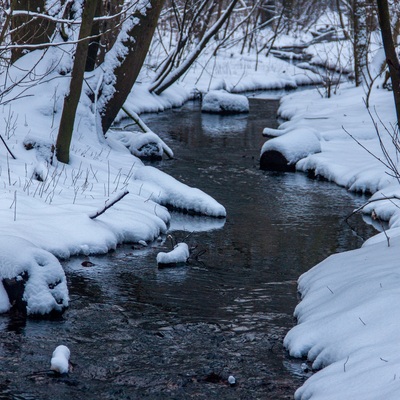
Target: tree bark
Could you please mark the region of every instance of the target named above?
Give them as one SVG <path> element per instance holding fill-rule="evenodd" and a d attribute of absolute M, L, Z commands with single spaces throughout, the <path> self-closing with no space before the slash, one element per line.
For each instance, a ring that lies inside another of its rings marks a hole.
<path fill-rule="evenodd" d="M 103 134 L 107 132 L 127 98 L 136 80 L 148 52 L 161 10 L 165 0 L 151 0 L 151 8 L 147 9 L 145 14 L 139 11 L 131 17 L 139 22 L 132 25 L 122 40 L 117 40 L 116 46 L 122 46 L 125 50 L 123 56 L 121 51 L 115 52 L 118 62 L 113 62 L 105 67 L 112 69 L 107 72 L 108 77 L 112 76 L 114 83 L 104 82 L 104 85 L 110 85 L 113 93 L 111 95 L 107 89 L 104 95 L 105 90 L 100 94 L 98 103 L 100 107 L 98 111 L 100 115 Z M 107 64 L 107 55 L 105 62 Z"/>
<path fill-rule="evenodd" d="M 69 93 L 65 96 L 62 114 L 56 144 L 56 156 L 59 162 L 69 163 L 69 151 L 74 125 L 76 112 L 81 93 L 88 50 L 89 39 L 84 39 L 89 37 L 92 29 L 92 25 L 95 12 L 99 0 L 86 0 L 83 11 L 78 43 L 76 47 L 75 58 L 71 75 L 71 79 Z"/>
<path fill-rule="evenodd" d="M 11 62 L 13 63 L 19 59 L 24 53 L 23 44 L 43 44 L 48 42 L 55 29 L 55 24 L 49 20 L 38 18 L 33 18 L 27 15 L 11 16 L 11 25 L 12 31 L 11 38 L 13 43 L 22 46 L 18 47 L 12 48 L 11 55 Z M 11 2 L 12 11 L 20 10 L 38 13 L 45 13 L 45 0 L 15 0 Z"/>
<path fill-rule="evenodd" d="M 367 66 L 368 39 L 367 22 L 367 1 L 363 0 L 355 0 L 353 7 L 354 31 L 353 49 L 354 58 L 354 62 L 355 82 L 356 86 L 360 86 L 364 80 L 364 71 Z"/>
<path fill-rule="evenodd" d="M 391 29 L 389 8 L 387 0 L 377 0 L 378 12 L 382 38 L 384 49 L 392 83 L 394 100 L 396 110 L 397 122 L 397 126 L 400 127 L 400 64 L 396 52 Z"/>

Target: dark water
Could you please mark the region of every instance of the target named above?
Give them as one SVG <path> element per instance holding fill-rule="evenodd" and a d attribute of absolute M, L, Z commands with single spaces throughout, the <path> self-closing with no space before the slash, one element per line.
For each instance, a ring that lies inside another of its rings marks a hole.
<path fill-rule="evenodd" d="M 178 240 L 186 239 L 197 254 L 204 249 L 204 254 L 184 267 L 158 270 L 155 255 L 169 246 L 165 238 L 147 247 L 126 245 L 107 255 L 89 258 L 96 265 L 88 268 L 81 265 L 83 258 L 75 258 L 64 263 L 70 288 L 71 306 L 60 321 L 19 320 L 8 316 L 0 316 L 0 399 L 289 399 L 307 377 L 300 369 L 301 361 L 289 359 L 282 347 L 282 339 L 293 324 L 292 314 L 297 303 L 296 280 L 300 274 L 331 254 L 360 246 L 361 242 L 343 222 L 343 218 L 365 200 L 329 183 L 313 181 L 301 174 L 264 172 L 258 169 L 259 151 L 264 140 L 260 134 L 264 126 L 276 127 L 277 101 L 252 99 L 250 115 L 225 117 L 201 114 L 197 103 L 190 103 L 181 109 L 145 116 L 146 123 L 161 135 L 176 153 L 176 159 L 159 163 L 158 167 L 190 185 L 205 190 L 227 208 L 227 221 L 173 214 L 171 233 Z M 68 377 L 55 377 L 47 372 L 52 351 L 61 342 L 69 347 L 74 368 Z M 370 228 L 359 220 L 358 228 L 366 237 L 371 234 Z M 229 374 L 236 378 L 236 386 L 230 386 L 227 382 Z"/>

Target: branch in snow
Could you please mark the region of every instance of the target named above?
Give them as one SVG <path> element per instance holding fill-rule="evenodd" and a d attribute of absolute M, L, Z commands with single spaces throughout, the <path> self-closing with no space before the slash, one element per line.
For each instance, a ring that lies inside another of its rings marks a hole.
<path fill-rule="evenodd" d="M 105 211 L 113 206 L 128 194 L 129 194 L 129 191 L 124 191 L 118 195 L 111 201 L 107 204 L 101 209 L 97 211 L 93 214 L 89 215 L 90 220 L 91 219 L 95 219 L 96 218 L 105 212 Z"/>

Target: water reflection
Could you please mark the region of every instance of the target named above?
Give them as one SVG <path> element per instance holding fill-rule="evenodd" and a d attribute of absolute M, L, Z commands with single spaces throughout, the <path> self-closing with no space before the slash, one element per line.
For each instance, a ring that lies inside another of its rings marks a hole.
<path fill-rule="evenodd" d="M 169 229 L 170 232 L 178 231 L 191 232 L 202 232 L 216 230 L 221 229 L 224 227 L 226 220 L 222 218 L 215 218 L 207 217 L 193 216 L 176 212 L 171 212 L 172 217 Z"/>
<path fill-rule="evenodd" d="M 243 135 L 243 132 L 246 130 L 248 121 L 247 114 L 237 115 L 234 119 L 230 116 L 222 116 L 217 114 L 201 113 L 201 127 L 204 135 L 211 137 L 223 137 L 227 135 Z"/>

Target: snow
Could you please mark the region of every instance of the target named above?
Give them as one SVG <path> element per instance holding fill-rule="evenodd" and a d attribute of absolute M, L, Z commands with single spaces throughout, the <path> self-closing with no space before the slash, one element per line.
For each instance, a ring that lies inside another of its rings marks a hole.
<path fill-rule="evenodd" d="M 58 346 L 57 346 L 52 355 L 51 362 L 51 370 L 56 372 L 60 374 L 65 374 L 69 372 L 69 367 L 70 351 L 68 347 L 64 345 L 60 345 Z"/>
<path fill-rule="evenodd" d="M 159 252 L 157 255 L 157 265 L 164 265 L 182 263 L 186 263 L 189 257 L 189 249 L 187 243 L 179 243 L 175 245 L 173 250 L 169 252 Z"/>
<path fill-rule="evenodd" d="M 14 236 L 0 235 L 0 312 L 5 312 L 9 310 L 11 305 L 6 291 L 2 282 L 3 279 L 10 279 L 18 277 L 17 280 L 21 280 L 24 273 L 28 273 L 28 277 L 25 287 L 23 299 L 27 304 L 27 315 L 40 314 L 46 314 L 53 311 L 60 312 L 64 310 L 68 305 L 68 292 L 65 274 L 59 262 L 56 257 L 47 251 L 40 248 L 28 241 Z"/>
<path fill-rule="evenodd" d="M 202 100 L 202 112 L 217 113 L 227 114 L 238 113 L 249 113 L 249 102 L 247 97 L 243 95 L 233 94 L 229 93 L 224 90 L 212 90 L 205 95 Z"/>
<path fill-rule="evenodd" d="M 299 278 L 299 289 L 302 294 L 302 300 L 294 312 L 299 324 L 287 334 L 284 343 L 291 355 L 297 357 L 306 356 L 314 369 L 326 368 L 314 375 L 296 393 L 296 399 L 336 399 L 340 398 L 363 399 L 374 399 L 381 398 L 383 392 L 388 399 L 397 399 L 400 386 L 398 376 L 400 365 L 400 358 L 397 353 L 400 314 L 398 306 L 400 275 L 398 271 L 398 256 L 400 247 L 400 237 L 395 237 L 388 248 L 386 241 L 365 245 L 360 249 L 331 256 Z"/>
<path fill-rule="evenodd" d="M 190 211 L 208 216 L 219 217 L 226 217 L 226 212 L 225 208 L 208 195 L 199 189 L 190 187 L 161 171 L 151 166 L 146 166 L 139 169 L 135 172 L 134 176 L 137 181 L 142 181 L 142 189 L 147 194 L 149 199 L 156 201 L 161 204 L 172 206 L 174 209 Z"/>
<path fill-rule="evenodd" d="M 294 164 L 311 154 L 318 153 L 321 151 L 321 147 L 320 142 L 315 133 L 309 130 L 299 128 L 283 135 L 269 140 L 262 146 L 261 152 L 261 156 L 268 151 L 277 151 L 285 157 L 289 164 Z"/>

